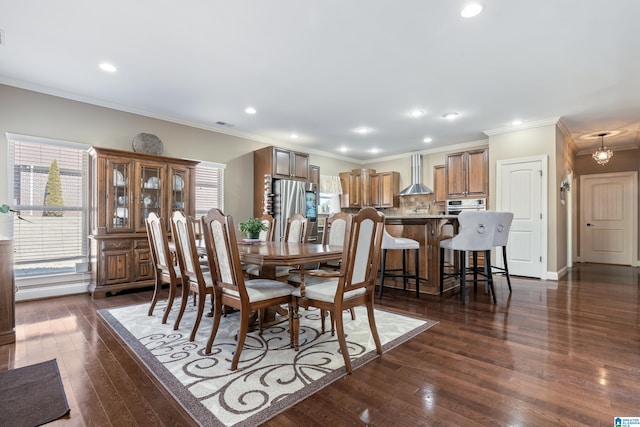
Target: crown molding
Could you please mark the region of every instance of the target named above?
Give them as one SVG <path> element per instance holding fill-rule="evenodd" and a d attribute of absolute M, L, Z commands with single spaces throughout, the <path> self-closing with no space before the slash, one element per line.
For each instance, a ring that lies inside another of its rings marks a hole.
<path fill-rule="evenodd" d="M 512 126 L 492 129 L 483 131 L 487 136 L 493 136 L 501 134 L 514 132 L 534 128 L 551 125 L 557 125 L 561 118 L 562 117 L 555 117 L 536 121 L 526 122 L 517 126 Z"/>

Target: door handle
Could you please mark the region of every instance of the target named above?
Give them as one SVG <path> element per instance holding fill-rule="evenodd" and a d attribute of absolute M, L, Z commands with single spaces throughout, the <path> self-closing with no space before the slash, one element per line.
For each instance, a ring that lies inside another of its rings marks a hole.
<path fill-rule="evenodd" d="M 593 224 L 589 223 L 585 224 L 589 227 L 593 226 Z"/>

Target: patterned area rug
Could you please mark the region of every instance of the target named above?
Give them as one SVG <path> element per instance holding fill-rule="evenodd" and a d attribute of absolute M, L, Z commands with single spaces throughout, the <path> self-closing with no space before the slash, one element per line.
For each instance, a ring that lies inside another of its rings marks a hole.
<path fill-rule="evenodd" d="M 237 372 L 229 370 L 239 321 L 237 312 L 222 318 L 211 356 L 204 352 L 213 319 L 204 317 L 195 340 L 189 343 L 188 339 L 196 311 L 190 303 L 178 331 L 172 329 L 177 310 L 173 310 L 166 325 L 160 324 L 164 305 L 159 302 L 152 317 L 147 316 L 148 304 L 101 310 L 100 314 L 198 423 L 208 426 L 227 426 L 256 425 L 267 420 L 346 374 L 344 363 L 336 337 L 332 337 L 330 332 L 321 333 L 321 321 L 317 310 L 302 311 L 300 326 L 300 348 L 297 353 L 289 347 L 288 322 L 266 328 L 261 336 L 256 330 L 247 336 Z M 413 318 L 376 309 L 375 318 L 384 353 L 438 323 L 433 321 Z M 345 331 L 354 370 L 377 356 L 368 325 L 366 308 L 357 308 L 355 321 L 351 320 L 349 312 L 345 312 Z M 179 308 L 179 300 L 173 306 Z M 330 323 L 327 317 L 327 330 Z"/>

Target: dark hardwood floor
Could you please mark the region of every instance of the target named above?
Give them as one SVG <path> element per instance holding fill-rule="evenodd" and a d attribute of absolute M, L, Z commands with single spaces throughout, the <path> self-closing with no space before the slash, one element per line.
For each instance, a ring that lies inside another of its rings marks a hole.
<path fill-rule="evenodd" d="M 493 425 L 547 426 L 551 425 L 612 426 L 614 416 L 640 416 L 640 268 L 580 264 L 559 282 L 513 278 L 513 295 L 509 295 L 504 278 L 496 276 L 497 306 L 479 289 L 476 295 L 470 288 L 466 306 L 461 306 L 458 294 L 423 296 L 417 301 L 412 293 L 388 289 L 378 306 L 440 321 L 437 326 L 377 358 L 269 421 L 272 426 L 384 425 Z M 17 344 L 0 346 L 0 370 L 11 369 L 54 358 L 58 360 L 71 410 L 70 416 L 52 425 L 70 426 L 195 425 L 191 419 L 101 319 L 96 309 L 147 302 L 151 297 L 149 290 L 93 300 L 87 294 L 21 303 L 16 306 Z M 205 318 L 201 327 L 209 327 Z"/>

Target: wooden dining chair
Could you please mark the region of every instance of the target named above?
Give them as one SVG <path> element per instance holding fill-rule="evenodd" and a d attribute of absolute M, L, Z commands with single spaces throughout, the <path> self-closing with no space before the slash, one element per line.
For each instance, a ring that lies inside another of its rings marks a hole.
<path fill-rule="evenodd" d="M 214 321 L 210 336 L 204 354 L 210 354 L 215 339 L 222 315 L 222 305 L 229 306 L 240 310 L 240 322 L 236 349 L 231 362 L 231 370 L 236 370 L 248 331 L 250 318 L 253 312 L 283 304 L 288 304 L 291 311 L 291 293 L 294 288 L 288 284 L 276 280 L 264 279 L 256 279 L 245 281 L 239 256 L 235 231 L 232 216 L 223 214 L 219 209 L 214 208 L 209 211 L 207 215 L 202 217 L 203 233 L 209 262 L 211 270 L 215 272 L 215 279 L 213 283 L 214 293 Z M 289 329 L 292 334 L 291 319 L 289 316 Z M 289 337 L 293 342 L 293 335 Z"/>
<path fill-rule="evenodd" d="M 310 229 L 310 219 L 298 213 L 290 217 L 287 221 L 284 237 L 284 242 L 305 242 L 308 240 L 308 236 Z"/>
<path fill-rule="evenodd" d="M 294 348 L 298 350 L 299 318 L 299 307 L 315 307 L 328 311 L 333 314 L 335 322 L 340 350 L 343 356 L 347 372 L 352 373 L 352 368 L 344 331 L 342 312 L 343 310 L 362 305 L 366 306 L 368 315 L 369 325 L 375 344 L 377 353 L 381 355 L 382 349 L 375 322 L 374 309 L 374 299 L 375 285 L 380 258 L 380 251 L 384 226 L 384 216 L 379 215 L 375 209 L 368 207 L 360 210 L 357 214 L 353 215 L 346 229 L 344 257 L 339 272 L 309 272 L 301 269 L 302 281 L 301 286 L 294 291 L 292 303 L 293 307 L 292 320 L 293 328 Z M 324 277 L 328 279 L 325 282 L 305 287 L 305 275 Z"/>
<path fill-rule="evenodd" d="M 204 308 L 207 294 L 210 296 L 212 305 L 214 296 L 213 287 L 213 281 L 210 269 L 203 270 L 197 249 L 196 242 L 196 227 L 198 223 L 193 217 L 185 217 L 181 212 L 175 211 L 172 217 L 172 230 L 176 245 L 176 252 L 182 275 L 185 279 L 185 284 L 183 288 L 181 304 L 179 313 L 174 325 L 174 330 L 178 329 L 188 302 L 189 294 L 192 293 L 196 295 L 198 305 L 196 318 L 188 341 L 194 341 L 198 329 L 204 312 Z"/>
<path fill-rule="evenodd" d="M 148 316 L 152 316 L 156 303 L 157 304 L 163 283 L 169 283 L 169 293 L 166 307 L 162 319 L 162 323 L 165 324 L 173 304 L 177 290 L 177 286 L 183 284 L 183 277 L 179 268 L 173 262 L 169 248 L 167 230 L 163 218 L 159 217 L 154 213 L 150 213 L 145 222 L 156 279 L 151 304 L 148 312 Z"/>
<path fill-rule="evenodd" d="M 333 214 L 326 219 L 321 244 L 326 245 L 345 246 L 346 229 L 351 219 L 350 215 L 344 212 L 339 212 Z M 304 268 L 308 271 L 334 271 L 339 270 L 341 261 L 329 261 L 331 262 L 317 264 L 315 269 L 310 269 L 308 265 Z M 289 271 L 288 282 L 295 286 L 300 286 L 301 278 L 299 271 L 294 269 Z M 319 276 L 313 276 L 307 275 L 305 278 L 305 286 L 312 286 L 315 284 L 324 282 L 326 278 Z M 325 333 L 325 312 L 321 309 L 321 332 Z M 334 321 L 333 316 L 331 319 L 331 335 L 335 334 Z M 352 307 L 350 310 L 352 320 L 355 320 L 355 311 Z"/>

